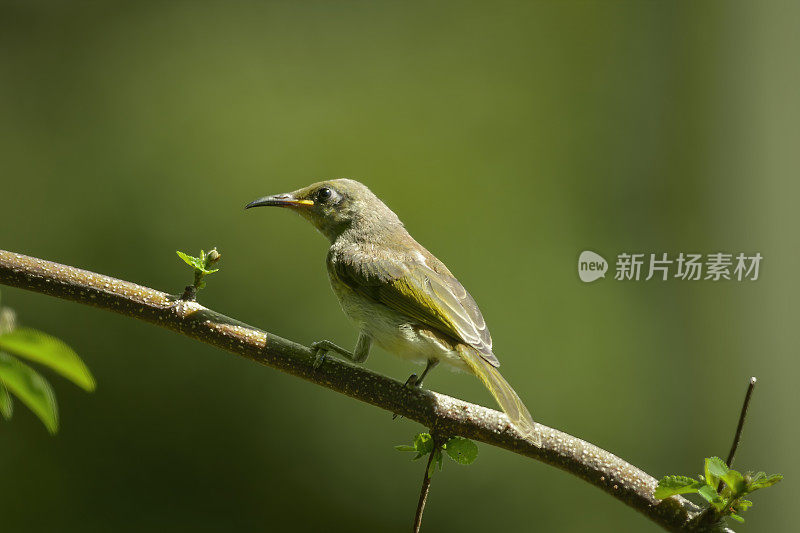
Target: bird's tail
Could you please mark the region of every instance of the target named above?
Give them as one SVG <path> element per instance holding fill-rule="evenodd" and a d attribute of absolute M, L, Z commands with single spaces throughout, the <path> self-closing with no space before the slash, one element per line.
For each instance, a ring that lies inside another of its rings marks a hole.
<path fill-rule="evenodd" d="M 458 353 L 474 373 L 483 383 L 487 388 L 518 431 L 527 438 L 533 441 L 536 446 L 541 446 L 541 437 L 534 430 L 534 422 L 528 410 L 514 390 L 495 367 L 483 359 L 478 352 L 471 347 L 459 343 L 457 347 Z"/>

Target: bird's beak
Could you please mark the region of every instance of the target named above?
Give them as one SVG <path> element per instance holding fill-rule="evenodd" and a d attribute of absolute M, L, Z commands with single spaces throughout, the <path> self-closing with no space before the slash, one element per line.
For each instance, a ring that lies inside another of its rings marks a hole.
<path fill-rule="evenodd" d="M 253 207 L 268 206 L 289 207 L 310 206 L 314 204 L 313 200 L 301 199 L 297 199 L 290 193 L 285 193 L 276 195 L 266 196 L 258 199 L 246 205 L 245 210 Z"/>

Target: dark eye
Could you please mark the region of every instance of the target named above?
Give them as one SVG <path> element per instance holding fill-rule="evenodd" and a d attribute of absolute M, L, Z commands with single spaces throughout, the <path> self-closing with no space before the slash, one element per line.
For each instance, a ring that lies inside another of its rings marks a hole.
<path fill-rule="evenodd" d="M 318 190 L 317 195 L 317 199 L 322 202 L 324 202 L 330 199 L 332 195 L 332 190 L 327 187 L 323 187 Z"/>

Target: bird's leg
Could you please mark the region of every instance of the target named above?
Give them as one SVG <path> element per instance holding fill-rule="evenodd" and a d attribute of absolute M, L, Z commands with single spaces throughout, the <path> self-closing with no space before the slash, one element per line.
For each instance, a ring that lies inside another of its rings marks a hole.
<path fill-rule="evenodd" d="M 421 387 L 424 379 L 429 371 L 436 367 L 439 363 L 439 359 L 429 359 L 424 370 L 421 375 L 416 382 L 414 386 Z"/>
<path fill-rule="evenodd" d="M 360 332 L 355 349 L 351 352 L 327 340 L 319 341 L 312 343 L 311 347 L 315 354 L 314 369 L 319 368 L 326 358 L 326 354 L 330 351 L 334 352 L 355 363 L 364 363 L 368 357 L 371 346 L 371 337 Z"/>
<path fill-rule="evenodd" d="M 439 361 L 438 359 L 429 359 L 423 372 L 418 378 L 416 374 L 413 374 L 406 380 L 405 385 L 411 387 L 421 387 L 424 379 L 428 373 L 433 368 L 438 365 Z"/>
<path fill-rule="evenodd" d="M 421 388 L 424 379 L 429 371 L 439 364 L 439 359 L 428 359 L 426 366 L 422 373 L 418 378 L 416 374 L 412 374 L 405 382 L 405 386 L 411 388 Z M 397 418 L 400 415 L 394 413 L 392 417 L 393 420 Z"/>

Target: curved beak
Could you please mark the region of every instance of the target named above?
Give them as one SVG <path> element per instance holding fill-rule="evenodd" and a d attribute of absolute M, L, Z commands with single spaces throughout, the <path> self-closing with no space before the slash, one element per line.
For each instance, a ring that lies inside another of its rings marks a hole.
<path fill-rule="evenodd" d="M 310 206 L 314 204 L 313 200 L 301 199 L 297 199 L 290 193 L 285 193 L 276 195 L 266 196 L 258 199 L 246 205 L 245 210 L 253 207 L 270 206 L 286 207 L 303 206 Z"/>

